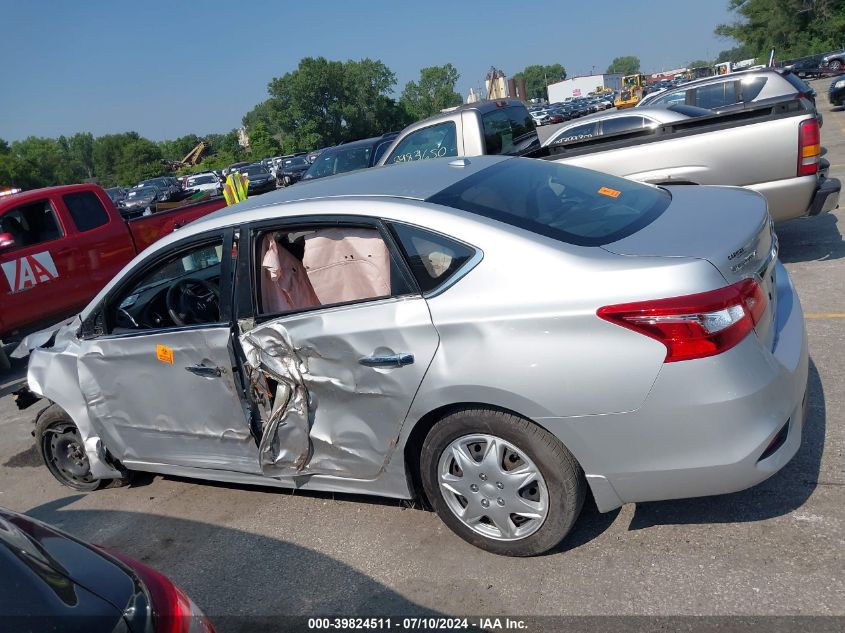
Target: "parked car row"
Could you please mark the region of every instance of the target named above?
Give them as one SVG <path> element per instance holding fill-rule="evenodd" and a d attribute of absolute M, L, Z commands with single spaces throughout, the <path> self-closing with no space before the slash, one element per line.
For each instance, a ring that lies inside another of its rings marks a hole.
<path fill-rule="evenodd" d="M 822 53 L 789 60 L 785 60 L 779 64 L 779 66 L 794 73 L 803 78 L 808 77 L 820 77 L 839 74 L 845 66 L 845 49 L 826 53 Z"/>
<path fill-rule="evenodd" d="M 559 123 L 605 110 L 613 107 L 613 93 L 606 95 L 598 95 L 581 98 L 574 98 L 568 101 L 551 103 L 543 106 L 533 106 L 528 109 L 536 126 Z"/>

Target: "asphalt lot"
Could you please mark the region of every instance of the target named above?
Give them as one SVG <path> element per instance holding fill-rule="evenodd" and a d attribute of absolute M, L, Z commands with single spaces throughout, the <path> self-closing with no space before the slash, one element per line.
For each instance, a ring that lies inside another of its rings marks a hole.
<path fill-rule="evenodd" d="M 16 361 L 11 371 L 0 375 L 0 504 L 59 526 L 87 540 L 114 547 L 161 570 L 181 585 L 210 616 L 442 614 L 489 615 L 845 615 L 845 362 L 845 243 L 842 236 L 845 209 L 820 217 L 780 225 L 781 257 L 798 288 L 806 315 L 811 357 L 809 415 L 800 452 L 785 469 L 752 490 L 718 497 L 632 505 L 601 515 L 590 500 L 573 532 L 554 553 L 531 559 L 504 559 L 473 548 L 451 533 L 433 513 L 377 498 L 282 491 L 153 476 L 143 477 L 131 487 L 79 494 L 59 485 L 39 463 L 30 433 L 38 405 L 19 413 L 9 393 L 22 384 L 24 365 Z M 833 176 L 845 180 L 845 112 L 826 103 L 826 81 L 816 84 L 825 121 L 822 137 Z M 246 627 L 240 619 L 223 619 L 220 632 Z"/>

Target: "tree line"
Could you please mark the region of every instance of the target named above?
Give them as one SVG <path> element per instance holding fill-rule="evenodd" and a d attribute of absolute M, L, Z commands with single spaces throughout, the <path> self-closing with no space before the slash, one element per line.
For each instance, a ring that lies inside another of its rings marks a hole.
<path fill-rule="evenodd" d="M 422 68 L 418 79 L 406 83 L 398 98 L 394 98 L 397 76 L 382 61 L 369 59 L 340 61 L 309 57 L 301 60 L 296 69 L 268 82 L 268 97 L 245 114 L 242 121 L 248 132 L 249 148 L 245 149 L 239 144 L 237 129 L 225 134 L 185 135 L 176 139 L 155 142 L 132 132 L 95 136 L 88 132 L 55 138 L 31 137 L 9 143 L 0 138 L 0 186 L 14 186 L 26 189 L 93 180 L 104 186 L 131 186 L 141 180 L 170 173 L 167 161 L 181 161 L 201 140 L 207 144 L 207 152 L 199 166 L 182 169 L 182 173 L 222 168 L 234 162 L 310 150 L 401 129 L 411 123 L 463 102 L 462 95 L 454 89 L 461 75 L 452 64 Z M 527 96 L 546 98 L 545 85 L 566 78 L 566 70 L 561 64 L 528 66 L 514 76 L 525 79 Z"/>

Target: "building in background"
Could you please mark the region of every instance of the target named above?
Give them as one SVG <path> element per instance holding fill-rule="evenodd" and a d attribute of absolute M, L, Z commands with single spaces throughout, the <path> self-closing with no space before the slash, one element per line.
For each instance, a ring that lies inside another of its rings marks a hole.
<path fill-rule="evenodd" d="M 549 102 L 559 102 L 576 97 L 583 97 L 589 94 L 604 90 L 611 90 L 616 91 L 621 89 L 622 73 L 608 73 L 579 76 L 570 78 L 551 84 L 547 87 Z"/>
<path fill-rule="evenodd" d="M 508 97 L 506 76 L 503 71 L 491 66 L 485 78 L 485 86 L 487 90 L 487 100 L 502 99 Z"/>

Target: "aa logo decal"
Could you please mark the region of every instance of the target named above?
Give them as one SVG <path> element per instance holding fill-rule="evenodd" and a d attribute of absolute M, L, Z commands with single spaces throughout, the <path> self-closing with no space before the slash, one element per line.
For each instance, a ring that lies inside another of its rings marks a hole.
<path fill-rule="evenodd" d="M 58 273 L 49 251 L 26 256 L 9 262 L 1 263 L 2 268 L 12 292 L 17 292 L 30 289 L 41 283 L 48 282 L 58 278 Z"/>

